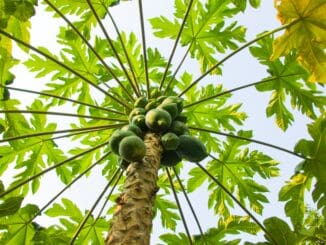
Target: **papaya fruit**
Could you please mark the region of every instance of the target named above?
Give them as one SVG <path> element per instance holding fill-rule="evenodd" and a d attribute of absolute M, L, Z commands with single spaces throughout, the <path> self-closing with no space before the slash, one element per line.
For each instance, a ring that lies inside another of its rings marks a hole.
<path fill-rule="evenodd" d="M 145 123 L 145 115 L 137 115 L 133 117 L 131 121 L 131 124 L 133 124 L 137 126 L 143 131 L 147 131 L 148 128 L 147 127 Z"/>
<path fill-rule="evenodd" d="M 137 107 L 135 108 L 130 112 L 129 117 L 129 121 L 132 121 L 132 118 L 137 115 L 145 115 L 146 112 L 144 108 Z"/>
<path fill-rule="evenodd" d="M 182 135 L 178 137 L 180 142 L 177 151 L 180 155 L 183 158 L 191 162 L 199 162 L 208 156 L 206 149 L 202 142 L 198 139 L 189 135 Z"/>
<path fill-rule="evenodd" d="M 145 122 L 146 126 L 154 132 L 158 132 L 160 133 L 165 131 L 170 127 L 172 120 L 172 119 L 169 113 L 166 111 L 162 109 L 159 109 L 155 108 L 157 109 L 152 109 L 146 113 Z"/>
<path fill-rule="evenodd" d="M 134 107 L 137 108 L 137 107 L 140 108 L 145 108 L 146 105 L 148 101 L 147 101 L 146 97 L 142 96 L 139 97 L 139 99 L 138 97 L 134 103 Z"/>
<path fill-rule="evenodd" d="M 175 119 L 176 121 L 180 121 L 184 123 L 187 123 L 187 116 L 183 114 L 178 115 Z"/>
<path fill-rule="evenodd" d="M 165 110 L 168 112 L 169 112 L 170 116 L 171 116 L 172 120 L 176 118 L 178 115 L 179 114 L 177 104 L 175 103 L 168 103 L 164 104 L 160 104 L 157 108 Z"/>
<path fill-rule="evenodd" d="M 156 99 L 158 102 L 158 103 L 162 103 L 167 97 L 168 96 L 162 96 L 164 95 L 160 96 Z"/>
<path fill-rule="evenodd" d="M 174 166 L 180 162 L 182 161 L 182 159 L 178 152 L 172 150 L 170 151 L 163 151 L 161 158 L 161 165 L 167 167 Z"/>
<path fill-rule="evenodd" d="M 173 121 L 169 130 L 171 132 L 175 133 L 176 135 L 180 135 L 189 134 L 189 132 L 188 128 L 185 123 L 184 123 L 180 121 L 174 120 L 176 121 Z"/>
<path fill-rule="evenodd" d="M 118 155 L 119 155 L 119 145 L 123 138 L 130 136 L 134 136 L 135 134 L 133 132 L 126 130 L 116 130 L 111 136 L 109 141 L 109 145 L 112 152 Z"/>
<path fill-rule="evenodd" d="M 176 150 L 179 144 L 179 137 L 175 134 L 171 132 L 169 132 L 162 135 L 161 140 L 162 145 L 165 150 Z"/>
<path fill-rule="evenodd" d="M 122 139 L 122 140 L 119 145 L 119 155 L 124 159 L 131 162 L 139 161 L 143 161 L 142 160 L 146 153 L 146 148 L 145 144 L 141 138 L 135 135 L 131 135 L 133 136 L 128 136 Z"/>
<path fill-rule="evenodd" d="M 153 99 L 149 100 L 149 101 L 145 107 L 145 110 L 148 111 L 155 108 L 159 105 L 159 103 L 156 99 Z"/>
<path fill-rule="evenodd" d="M 134 124 L 130 124 L 128 125 L 127 125 L 121 128 L 122 131 L 130 131 L 134 133 L 136 135 L 140 137 L 143 137 L 143 133 L 141 129 L 137 126 Z"/>
<path fill-rule="evenodd" d="M 176 103 L 178 108 L 179 113 L 181 113 L 183 109 L 183 99 L 179 98 L 181 97 L 174 96 L 171 96 L 167 97 L 167 98 L 163 100 L 162 104 L 172 103 Z"/>

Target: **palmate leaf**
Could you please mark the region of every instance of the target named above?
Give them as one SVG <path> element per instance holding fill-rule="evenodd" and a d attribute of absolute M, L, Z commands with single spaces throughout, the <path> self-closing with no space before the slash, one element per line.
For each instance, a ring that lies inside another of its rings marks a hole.
<path fill-rule="evenodd" d="M 78 226 L 82 221 L 84 216 L 76 204 L 75 204 L 70 200 L 66 198 L 62 198 L 62 205 L 60 204 L 54 203 L 52 207 L 46 211 L 46 214 L 51 217 L 61 217 L 60 222 L 61 226 L 55 228 L 63 231 L 65 236 L 71 238 L 76 230 Z M 81 231 L 76 242 L 78 244 L 86 244 L 88 243 L 101 244 L 103 240 L 103 233 L 107 231 L 108 223 L 104 218 L 100 218 L 96 221 L 91 215 L 85 225 Z"/>
<path fill-rule="evenodd" d="M 315 85 L 306 83 L 308 73 L 298 64 L 295 52 L 288 53 L 282 60 L 280 58 L 273 60 L 268 59 L 272 53 L 272 48 L 273 38 L 265 38 L 262 40 L 258 41 L 258 46 L 250 47 L 251 54 L 255 57 L 259 59 L 260 63 L 268 67 L 267 71 L 269 72 L 271 76 L 275 76 L 278 78 L 270 82 L 261 84 L 256 86 L 257 90 L 263 92 L 272 92 L 271 98 L 268 106 L 266 110 L 266 114 L 268 117 L 275 116 L 275 122 L 284 131 L 291 125 L 294 120 L 293 114 L 287 106 L 289 100 L 292 107 L 298 110 L 309 117 L 314 119 L 318 113 L 317 109 L 322 110 L 326 103 L 326 97 L 319 94 L 322 94 Z"/>
<path fill-rule="evenodd" d="M 273 46 L 273 54 L 270 58 L 275 59 L 280 56 L 288 54 L 293 47 L 298 53 L 298 60 L 311 74 L 309 81 L 316 82 L 326 83 L 326 54 L 324 49 L 326 42 L 326 19 L 325 15 L 326 9 L 326 0 L 276 0 L 275 4 L 278 11 L 278 16 L 283 25 L 295 21 L 295 23 L 287 28 L 284 34 L 275 40 Z"/>
<path fill-rule="evenodd" d="M 16 37 L 29 43 L 30 37 L 29 28 L 30 30 L 30 24 L 29 20 L 35 13 L 35 7 L 37 4 L 37 0 L 0 0 L 0 28 L 4 29 L 8 32 L 13 34 Z M 1 36 L 0 39 L 0 47 L 6 49 L 11 56 L 11 49 L 12 41 L 6 38 Z M 19 45 L 23 50 L 27 51 L 29 48 Z"/>
<path fill-rule="evenodd" d="M 10 141 L 10 145 L 1 146 L 0 151 L 3 157 L 0 158 L 1 174 L 5 171 L 10 164 L 15 163 L 15 169 L 20 172 L 14 176 L 14 180 L 9 187 L 15 186 L 19 183 L 40 172 L 45 168 L 55 163 L 61 162 L 65 159 L 63 151 L 56 147 L 53 141 L 49 139 L 53 136 L 50 134 L 42 136 L 25 138 L 25 139 Z M 33 114 L 28 122 L 23 115 L 18 113 L 7 113 L 5 118 L 8 128 L 5 132 L 5 137 L 11 137 L 40 132 L 50 132 L 56 130 L 56 125 L 52 123 L 48 123 L 44 114 Z M 66 171 L 65 167 L 56 168 L 58 174 L 62 179 L 63 181 L 69 179 L 70 173 Z M 42 105 L 41 101 L 35 100 L 29 109 L 34 110 L 47 111 L 47 108 Z M 32 181 L 31 182 L 32 191 L 35 193 L 39 187 L 40 180 L 39 178 Z M 9 101 L 3 104 L 4 109 L 16 109 L 15 105 L 16 105 L 15 101 Z M 29 185 L 25 185 L 22 187 L 17 189 L 14 193 L 21 194 L 21 193 L 26 194 L 29 189 Z"/>
<path fill-rule="evenodd" d="M 306 209 L 305 204 L 305 193 L 310 189 L 311 181 L 311 176 L 306 176 L 305 174 L 299 173 L 292 177 L 290 181 L 285 185 L 282 188 L 279 193 L 279 201 L 287 201 L 285 207 L 285 212 L 287 216 L 291 218 L 292 224 L 296 227 L 302 223 Z"/>
<path fill-rule="evenodd" d="M 164 228 L 168 228 L 174 231 L 175 231 L 177 223 L 180 219 L 179 215 L 175 212 L 172 210 L 176 211 L 177 210 L 177 206 L 175 203 L 163 198 L 163 195 L 157 195 L 155 199 L 155 213 L 160 213 L 161 221 L 161 223 Z"/>
<path fill-rule="evenodd" d="M 229 239 L 225 240 L 227 235 L 236 234 L 240 234 L 241 232 L 245 232 L 251 234 L 255 234 L 259 231 L 259 227 L 254 223 L 250 222 L 247 217 L 235 216 L 229 216 L 226 220 L 220 219 L 218 222 L 218 227 L 208 229 L 203 235 L 205 236 L 198 235 L 194 235 L 192 238 L 193 244 L 199 245 L 203 245 L 207 244 L 211 245 L 216 244 L 238 244 L 242 239 L 237 239 L 233 240 Z M 160 239 L 166 243 L 164 244 L 188 244 L 189 240 L 185 233 L 173 234 L 169 233 L 167 234 L 160 235 Z"/>
<path fill-rule="evenodd" d="M 0 201 L 0 217 L 12 215 L 14 214 L 20 209 L 22 201 L 23 201 L 23 197 L 10 197 L 10 198 L 3 200 L 5 201 Z M 1 190 L 0 192 L 1 194 Z"/>
<path fill-rule="evenodd" d="M 228 138 L 226 142 L 223 142 L 223 146 L 219 150 L 217 159 L 209 162 L 206 168 L 211 174 L 215 176 L 224 187 L 234 194 L 237 199 L 245 206 L 248 201 L 250 206 L 256 213 L 261 213 L 263 208 L 263 204 L 268 201 L 264 194 L 268 189 L 264 186 L 259 184 L 253 180 L 253 177 L 259 176 L 266 179 L 277 176 L 278 174 L 277 162 L 268 156 L 260 152 L 256 151 L 249 152 L 248 148 L 243 148 L 249 142 Z M 188 181 L 188 190 L 191 191 L 195 190 L 207 180 L 209 181 L 209 186 L 208 188 L 211 192 L 209 196 L 209 207 L 213 207 L 215 212 L 225 217 L 230 216 L 230 208 L 234 207 L 233 200 L 220 188 L 216 186 L 216 183 L 211 182 L 203 173 L 199 168 L 193 168 L 189 173 L 190 177 Z M 239 135 L 249 138 L 253 135 L 251 131 L 239 131 Z"/>
<path fill-rule="evenodd" d="M 277 243 L 277 244 L 284 245 L 296 244 L 296 235 L 290 228 L 287 223 L 279 218 L 275 217 L 272 217 L 267 219 L 263 222 L 266 228 L 272 236 L 273 238 Z M 271 240 L 271 238 L 265 235 L 266 239 L 274 244 L 275 242 Z"/>
<path fill-rule="evenodd" d="M 188 119 L 187 125 L 192 125 L 203 128 L 208 125 L 217 130 L 225 131 L 226 130 L 230 131 L 234 131 L 237 126 L 242 125 L 247 116 L 244 112 L 240 111 L 241 104 L 228 104 L 228 100 L 230 97 L 230 95 L 226 95 L 224 96 L 220 96 L 214 99 L 206 101 L 190 107 L 186 107 L 184 113 Z M 187 95 L 186 100 L 189 104 L 222 92 L 224 90 L 222 85 L 220 84 L 216 86 L 210 84 L 206 86 L 199 89 L 192 89 Z M 198 132 L 198 135 L 201 141 L 204 142 L 207 148 L 208 152 L 216 151 L 217 146 L 219 141 L 215 138 L 208 134 L 204 132 Z M 185 78 L 186 72 L 181 79 L 185 82 L 178 85 L 180 86 L 186 85 L 191 81 L 191 77 L 188 73 L 186 80 Z M 197 134 L 197 132 L 193 132 L 191 133 Z"/>
<path fill-rule="evenodd" d="M 64 0 L 52 0 L 51 3 L 59 9 L 66 17 L 71 16 L 78 16 L 79 20 L 76 23 L 80 30 L 90 30 L 92 26 L 96 24 L 97 20 L 93 14 L 86 0 L 73 0 L 68 2 Z M 90 0 L 99 17 L 104 19 L 106 15 L 106 10 L 105 6 L 108 7 L 118 4 L 121 0 L 106 0 L 102 1 L 98 0 Z M 44 4 L 49 7 L 45 8 L 49 11 L 55 11 L 45 3 Z M 56 13 L 54 17 L 59 17 Z"/>
<path fill-rule="evenodd" d="M 326 139 L 325 126 L 325 116 L 321 115 L 314 123 L 308 125 L 308 130 L 313 140 L 309 140 L 303 139 L 298 142 L 295 148 L 295 151 L 307 157 L 312 158 L 303 161 L 297 166 L 295 174 L 287 184 L 283 186 L 279 194 L 279 201 L 286 201 L 285 210 L 286 215 L 290 218 L 293 225 L 297 228 L 302 226 L 306 209 L 305 198 L 309 190 L 310 192 L 311 184 L 316 180 L 314 188 L 312 192 L 313 200 L 317 203 L 317 207 L 325 214 L 326 198 L 325 200 L 324 193 L 326 192 L 325 185 L 325 150 L 326 148 L 325 143 Z"/>
<path fill-rule="evenodd" d="M 309 158 L 302 162 L 303 166 L 302 170 L 305 175 L 313 177 L 316 179 L 315 187 L 312 193 L 313 200 L 317 203 L 318 209 L 321 209 L 324 216 L 326 215 L 326 199 L 325 195 L 326 191 L 326 160 L 326 150 L 326 115 L 324 112 L 316 121 L 308 125 L 308 131 L 313 140 L 308 140 L 304 139 L 300 140 L 295 147 L 295 151 Z"/>
<path fill-rule="evenodd" d="M 195 236 L 194 239 L 196 245 L 212 244 L 239 244 L 240 239 L 232 240 L 231 239 L 225 240 L 226 236 L 232 234 L 239 234 L 243 232 L 251 234 L 256 234 L 260 230 L 257 224 L 253 223 L 249 221 L 248 217 L 244 217 L 232 215 L 225 220 L 223 219 L 219 219 L 217 228 L 210 228 L 205 232 L 204 236 Z"/>
<path fill-rule="evenodd" d="M 35 244 L 39 244 L 58 245 L 63 245 L 68 244 L 70 239 L 63 230 L 55 226 L 50 226 L 49 228 L 45 228 L 41 227 L 37 229 L 36 233 L 34 235 L 32 240 L 34 243 Z"/>
<path fill-rule="evenodd" d="M 228 49 L 237 49 L 237 42 L 244 42 L 245 28 L 238 26 L 236 22 L 232 23 L 229 25 L 225 26 L 224 18 L 234 16 L 239 10 L 236 8 L 232 9 L 230 0 L 226 1 L 218 0 L 209 0 L 204 3 L 200 1 L 195 1 L 191 10 L 183 31 L 181 35 L 181 45 L 184 46 L 191 45 L 190 51 L 191 57 L 197 59 L 201 65 L 201 71 L 204 72 L 217 63 L 216 53 L 223 53 Z M 175 1 L 175 8 L 174 19 L 170 20 L 163 16 L 150 19 L 154 33 L 158 37 L 176 39 L 178 33 L 180 29 L 182 19 L 183 19 L 187 9 L 189 1 L 185 0 Z M 220 69 L 215 69 L 214 73 L 220 73 Z"/>
<path fill-rule="evenodd" d="M 20 244 L 30 244 L 33 237 L 35 233 L 35 227 L 33 223 L 26 223 L 40 210 L 36 205 L 28 204 L 23 207 L 16 213 L 14 215 L 2 217 L 0 219 L 0 229 L 6 232 L 0 231 L 0 243 L 3 244 L 13 245 Z"/>

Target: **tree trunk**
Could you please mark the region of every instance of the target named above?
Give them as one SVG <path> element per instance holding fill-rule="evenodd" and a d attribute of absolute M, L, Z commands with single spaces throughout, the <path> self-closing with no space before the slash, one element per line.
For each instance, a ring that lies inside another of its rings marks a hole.
<path fill-rule="evenodd" d="M 112 221 L 108 236 L 106 240 L 106 245 L 148 245 L 150 242 L 150 236 L 152 225 L 154 198 L 158 190 L 157 183 L 156 185 L 160 163 L 160 159 L 162 152 L 162 148 L 159 135 L 151 133 L 147 133 L 144 138 L 144 141 L 146 145 L 146 155 L 143 160 L 143 162 L 135 162 L 130 164 L 126 172 L 126 180 L 124 184 L 124 188 L 121 194 L 117 200 L 117 206 Z"/>

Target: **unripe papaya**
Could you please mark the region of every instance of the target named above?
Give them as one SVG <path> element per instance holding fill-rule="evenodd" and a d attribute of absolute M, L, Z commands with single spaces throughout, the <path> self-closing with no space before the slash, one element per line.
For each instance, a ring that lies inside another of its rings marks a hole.
<path fill-rule="evenodd" d="M 161 96 L 159 96 L 156 100 L 159 102 L 157 103 L 161 103 L 168 97 L 163 95 Z"/>
<path fill-rule="evenodd" d="M 142 160 L 146 153 L 146 148 L 145 144 L 141 138 L 135 135 L 131 136 L 130 136 L 123 138 L 119 145 L 119 155 L 124 159 L 131 162 L 139 161 L 143 161 Z"/>
<path fill-rule="evenodd" d="M 169 132 L 162 135 L 161 140 L 162 145 L 165 150 L 176 150 L 178 148 L 179 142 L 179 137 L 175 134 L 171 132 Z"/>
<path fill-rule="evenodd" d="M 174 151 L 163 151 L 161 158 L 161 165 L 163 166 L 167 166 L 167 167 L 171 166 L 175 166 L 177 164 L 182 161 L 182 159 L 178 152 Z"/>
<path fill-rule="evenodd" d="M 163 132 L 167 130 L 170 126 L 172 121 L 172 119 L 169 113 L 166 111 L 162 109 L 152 109 L 146 113 L 145 122 L 148 128 L 152 130 L 154 132 Z"/>
<path fill-rule="evenodd" d="M 142 131 L 137 125 L 133 124 L 128 124 L 130 125 L 127 125 L 121 128 L 122 131 L 130 131 L 134 133 L 136 135 L 140 137 L 144 136 L 143 135 L 143 132 Z"/>
<path fill-rule="evenodd" d="M 175 121 L 177 120 L 173 121 L 169 130 L 171 132 L 175 133 L 177 135 L 181 135 L 188 134 L 189 132 L 188 127 L 183 122 L 179 121 Z"/>
<path fill-rule="evenodd" d="M 147 101 L 146 97 L 142 96 L 139 97 L 139 99 L 138 97 L 134 103 L 134 107 L 137 108 L 137 107 L 140 108 L 145 108 L 146 105 L 148 101 Z"/>
<path fill-rule="evenodd" d="M 178 115 L 175 119 L 176 121 L 180 121 L 184 123 L 188 122 L 187 121 L 187 116 L 183 115 L 185 114 L 182 114 Z"/>
<path fill-rule="evenodd" d="M 179 138 L 180 142 L 177 151 L 182 157 L 183 158 L 191 162 L 199 162 L 208 156 L 206 149 L 202 142 L 198 139 L 189 135 L 181 135 Z"/>
<path fill-rule="evenodd" d="M 179 98 L 181 97 L 174 96 L 170 96 L 168 97 L 164 100 L 163 100 L 162 104 L 172 103 L 176 103 L 178 108 L 179 113 L 181 113 L 183 109 L 183 99 Z"/>
<path fill-rule="evenodd" d="M 155 109 L 159 104 L 159 102 L 155 99 L 151 99 L 147 104 L 145 107 L 145 110 L 148 111 L 152 109 Z"/>
<path fill-rule="evenodd" d="M 141 115 L 145 115 L 146 112 L 144 108 L 137 107 L 135 108 L 130 112 L 129 117 L 129 121 L 132 121 L 132 119 L 134 116 Z"/>
<path fill-rule="evenodd" d="M 119 145 L 123 138 L 130 136 L 136 135 L 133 132 L 124 130 L 116 130 L 111 136 L 109 141 L 109 145 L 113 153 L 119 155 Z"/>
<path fill-rule="evenodd" d="M 137 126 L 143 131 L 147 131 L 148 128 L 147 127 L 145 123 L 145 115 L 137 115 L 133 117 L 131 123 L 132 124 L 136 125 Z"/>
<path fill-rule="evenodd" d="M 179 114 L 177 104 L 175 103 L 168 103 L 164 104 L 160 104 L 157 108 L 165 110 L 168 112 L 169 112 L 170 116 L 171 116 L 172 120 L 176 118 L 178 115 Z"/>

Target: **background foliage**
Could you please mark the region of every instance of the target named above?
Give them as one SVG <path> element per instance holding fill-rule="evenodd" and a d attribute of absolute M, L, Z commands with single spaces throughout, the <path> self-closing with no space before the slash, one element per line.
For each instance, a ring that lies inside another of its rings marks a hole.
<path fill-rule="evenodd" d="M 6 244 L 66 244 L 74 238 L 77 244 L 93 243 L 102 244 L 114 210 L 113 205 L 106 205 L 106 199 L 114 200 L 124 180 L 115 156 L 111 155 L 107 143 L 112 132 L 126 123 L 128 114 L 136 97 L 157 88 L 169 95 L 179 95 L 185 99 L 185 111 L 190 129 L 206 146 L 211 156 L 202 163 L 195 165 L 185 162 L 173 169 L 171 183 L 165 170 L 160 171 L 159 183 L 160 189 L 155 204 L 155 211 L 165 232 L 159 238 L 166 244 L 238 244 L 241 240 L 237 234 L 266 234 L 259 244 L 314 244 L 325 241 L 325 187 L 326 131 L 325 98 L 322 85 L 325 81 L 326 0 L 274 1 L 282 27 L 259 34 L 252 42 L 246 39 L 246 27 L 234 20 L 236 16 L 247 11 L 249 7 L 259 8 L 261 1 L 231 0 L 211 0 L 203 1 L 175 0 L 173 14 L 149 19 L 153 34 L 158 38 L 176 40 L 198 66 L 201 76 L 178 69 L 178 63 L 171 63 L 170 56 L 148 43 L 144 53 L 145 40 L 136 33 L 119 31 L 115 34 L 103 32 L 102 24 L 112 20 L 111 11 L 128 3 L 112 0 L 72 1 L 52 0 L 0 0 L 0 134 L 0 176 L 12 176 L 9 182 L 0 181 L 0 242 Z M 242 104 L 232 102 L 232 92 L 252 86 L 270 97 L 266 110 L 266 117 L 272 117 L 277 127 L 286 132 L 294 122 L 298 112 L 311 121 L 306 127 L 311 138 L 299 140 L 293 150 L 254 140 L 254 131 L 243 127 L 247 115 Z M 213 227 L 198 226 L 198 234 L 175 233 L 182 218 L 177 202 L 169 197 L 173 195 L 173 186 L 178 194 L 207 193 L 207 206 L 217 219 Z M 266 204 L 276 200 L 269 200 L 266 194 L 280 174 L 280 162 L 268 154 L 268 147 L 264 152 L 256 149 L 252 142 L 275 148 L 299 157 L 293 175 L 279 191 L 279 201 L 285 203 L 284 210 L 288 220 L 275 217 L 267 217 L 261 224 L 255 217 L 261 215 Z M 223 63 L 250 45 L 250 52 L 266 69 L 266 76 L 254 83 L 228 91 L 222 81 Z M 97 200 L 89 210 L 81 210 L 78 203 L 59 196 L 82 176 L 101 175 L 108 183 L 99 197 L 104 208 L 97 207 Z M 31 18 L 40 13 L 38 5 L 43 5 L 51 16 L 62 20 L 57 37 L 58 50 L 34 46 L 30 36 Z M 40 185 L 47 185 L 45 174 L 53 169 L 64 188 L 42 206 L 29 203 L 26 199 L 32 195 L 40 195 Z M 12 69 L 20 62 L 37 78 L 45 82 L 38 91 L 15 87 L 16 81 Z M 14 91 L 37 95 L 32 103 L 26 103 Z M 28 55 L 26 60 L 15 59 L 13 50 L 18 47 Z M 47 216 L 55 221 L 45 227 L 38 220 L 39 216 Z M 209 84 L 201 82 L 208 77 L 213 78 Z M 307 200 L 312 199 L 313 207 L 308 207 Z M 103 194 L 109 189 L 114 194 Z M 277 34 L 281 30 L 286 30 L 282 35 Z M 245 244 L 255 244 L 250 240 Z M 237 214 L 240 207 L 242 214 Z"/>

